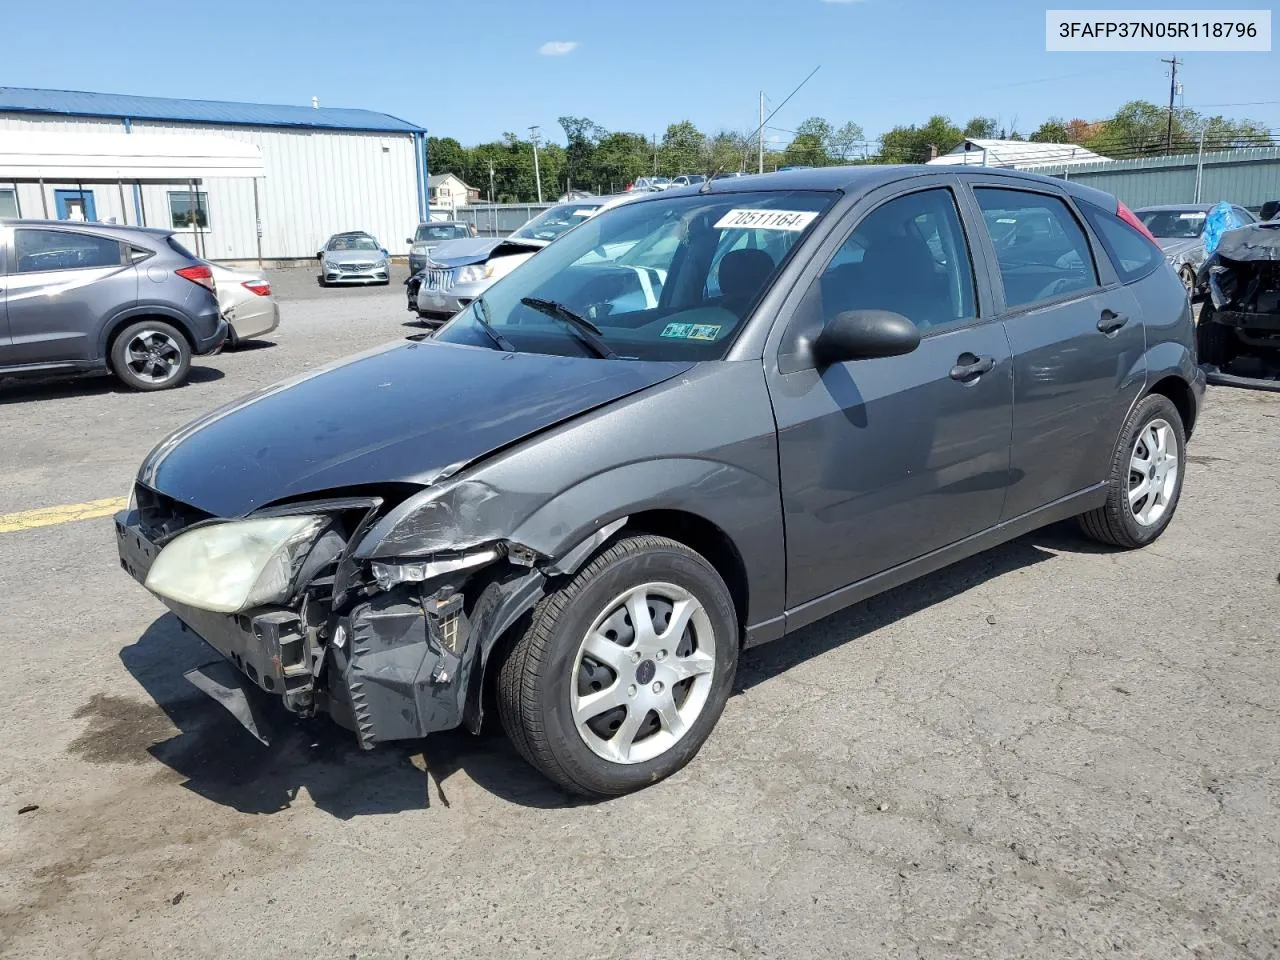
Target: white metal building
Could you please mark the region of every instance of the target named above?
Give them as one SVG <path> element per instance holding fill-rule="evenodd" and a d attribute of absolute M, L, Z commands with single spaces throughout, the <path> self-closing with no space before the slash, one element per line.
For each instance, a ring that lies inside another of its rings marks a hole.
<path fill-rule="evenodd" d="M 41 132 L 78 134 L 77 161 L 64 169 L 28 170 L 25 177 L 0 175 L 0 216 L 88 219 L 180 229 L 186 243 L 210 259 L 228 260 L 312 258 L 329 234 L 349 230 L 368 230 L 393 253 L 408 253 L 405 240 L 428 214 L 425 129 L 386 114 L 356 109 L 234 103 L 0 87 L 0 156 L 35 153 L 26 134 Z M 146 136 L 146 143 L 174 136 L 175 171 L 194 153 L 234 156 L 238 151 L 226 141 L 237 141 L 260 152 L 260 176 L 246 176 L 241 169 L 226 175 L 166 179 L 131 176 L 76 179 L 87 158 L 98 157 L 103 168 L 136 169 L 138 154 L 155 155 L 154 148 L 132 149 L 118 136 L 96 139 L 108 134 Z"/>
<path fill-rule="evenodd" d="M 1079 145 L 992 139 L 967 139 L 949 152 L 928 161 L 932 165 L 969 165 L 1021 169 L 1050 165 L 1059 166 L 1106 161 L 1108 159 Z"/>

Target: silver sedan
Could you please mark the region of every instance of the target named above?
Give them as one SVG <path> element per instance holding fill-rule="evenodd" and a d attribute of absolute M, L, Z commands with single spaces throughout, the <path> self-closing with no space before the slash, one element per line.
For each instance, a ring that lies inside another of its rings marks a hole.
<path fill-rule="evenodd" d="M 321 262 L 321 269 L 317 279 L 321 286 L 375 283 L 385 285 L 390 281 L 390 255 L 372 236 L 362 233 L 344 233 L 331 236 L 318 255 Z"/>

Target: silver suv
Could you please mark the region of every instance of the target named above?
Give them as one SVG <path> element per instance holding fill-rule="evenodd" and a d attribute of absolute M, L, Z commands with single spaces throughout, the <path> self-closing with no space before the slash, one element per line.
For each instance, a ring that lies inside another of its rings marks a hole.
<path fill-rule="evenodd" d="M 77 222 L 0 219 L 0 376 L 74 374 L 111 372 L 132 389 L 149 391 L 177 386 L 186 379 L 192 356 L 217 353 L 227 337 L 227 324 L 219 313 L 211 267 L 184 249 L 169 230 Z"/>

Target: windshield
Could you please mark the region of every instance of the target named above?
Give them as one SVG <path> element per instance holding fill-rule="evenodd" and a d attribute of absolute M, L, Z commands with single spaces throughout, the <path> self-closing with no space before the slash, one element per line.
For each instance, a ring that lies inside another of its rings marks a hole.
<path fill-rule="evenodd" d="M 1150 232 L 1157 238 L 1168 239 L 1193 239 L 1201 236 L 1206 222 L 1206 212 L 1191 210 L 1160 210 L 1140 212 L 1137 215 Z"/>
<path fill-rule="evenodd" d="M 434 241 L 441 241 L 465 238 L 469 236 L 469 232 L 463 224 L 423 224 L 418 227 L 414 237 L 415 242 Z"/>
<path fill-rule="evenodd" d="M 534 239 L 551 241 L 599 210 L 602 205 L 598 202 L 560 204 L 549 209 L 531 220 L 511 234 L 512 239 Z"/>
<path fill-rule="evenodd" d="M 354 237 L 333 237 L 325 248 L 330 251 L 345 251 L 349 250 L 360 251 L 378 251 L 380 248 L 372 238 L 365 236 L 358 236 Z"/>
<path fill-rule="evenodd" d="M 655 360 L 720 360 L 796 246 L 833 202 L 836 194 L 803 190 L 672 197 L 621 205 L 592 218 L 499 281 L 436 334 L 436 340 L 487 347 L 496 346 L 483 321 L 509 345 L 520 351 L 576 356 L 598 355 L 568 321 L 547 306 L 560 306 L 590 324 L 607 347 L 621 358 Z"/>

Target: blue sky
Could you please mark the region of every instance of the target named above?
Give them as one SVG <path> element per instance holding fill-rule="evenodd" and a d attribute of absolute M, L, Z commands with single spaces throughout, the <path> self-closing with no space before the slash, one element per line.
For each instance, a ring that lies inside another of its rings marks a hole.
<path fill-rule="evenodd" d="M 41 3 L 12 4 L 6 14 L 0 84 L 165 96 L 307 104 L 317 95 L 323 105 L 361 107 L 392 113 L 469 144 L 541 123 L 544 135 L 559 137 L 558 115 L 585 115 L 608 129 L 661 133 L 667 123 L 687 118 L 705 129 L 753 129 L 760 88 L 775 105 L 817 65 L 821 70 L 771 122 L 780 141 L 807 115 L 859 123 L 871 139 L 898 123 L 921 122 L 934 112 L 960 121 L 982 113 L 1028 133 L 1049 115 L 1102 119 L 1130 98 L 1166 102 L 1169 84 L 1160 53 L 1046 53 L 1043 5 L 1016 0 L 649 0 L 585 4 L 546 0 L 489 0 L 357 3 L 322 0 L 293 4 L 221 0 L 213 6 L 127 1 L 62 0 L 53 19 Z M 1219 112 L 1280 128 L 1280 53 L 1187 53 L 1180 71 L 1186 105 Z M 1164 9 L 1216 6 L 1165 0 Z M 1089 7 L 1128 6 L 1093 0 Z"/>

